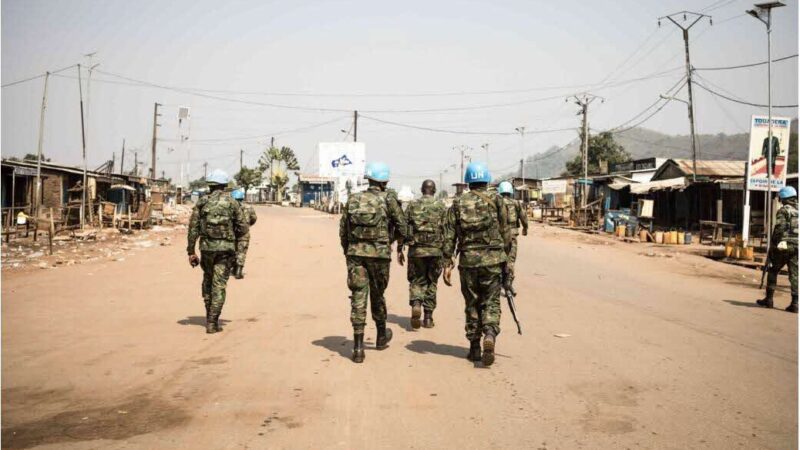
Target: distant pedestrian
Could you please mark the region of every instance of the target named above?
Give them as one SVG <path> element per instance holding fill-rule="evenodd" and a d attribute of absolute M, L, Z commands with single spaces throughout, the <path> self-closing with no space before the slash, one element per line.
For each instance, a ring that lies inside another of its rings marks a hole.
<path fill-rule="evenodd" d="M 768 273 L 766 295 L 764 299 L 756 301 L 763 307 L 772 308 L 774 292 L 777 286 L 778 275 L 784 266 L 788 266 L 789 278 L 791 289 L 791 303 L 785 310 L 792 313 L 798 313 L 798 208 L 797 193 L 794 187 L 788 186 L 779 190 L 779 197 L 782 205 L 777 214 L 771 237 L 771 244 L 768 255 L 769 269 Z"/>
<path fill-rule="evenodd" d="M 238 203 L 224 192 L 229 180 L 228 174 L 220 170 L 214 170 L 206 179 L 211 193 L 199 199 L 193 210 L 189 225 L 187 250 L 190 264 L 194 267 L 199 264 L 203 270 L 202 294 L 206 310 L 206 332 L 210 334 L 222 331 L 219 322 L 219 317 L 226 299 L 226 285 L 238 255 L 247 245 L 249 237 L 248 223 Z M 199 259 L 195 252 L 195 245 L 199 238 L 201 256 Z"/>
<path fill-rule="evenodd" d="M 408 226 L 408 258 L 407 277 L 409 284 L 409 300 L 411 308 L 411 324 L 413 329 L 419 329 L 421 325 L 426 328 L 434 327 L 433 314 L 437 304 L 437 284 L 442 271 L 442 251 L 444 243 L 444 231 L 447 209 L 443 202 L 434 198 L 436 191 L 435 181 L 425 180 L 421 187 L 422 197 L 410 202 L 405 211 L 406 219 Z M 398 260 L 402 266 L 405 260 L 403 253 L 403 244 L 398 244 Z M 424 309 L 424 321 L 419 322 Z"/>
<path fill-rule="evenodd" d="M 249 227 L 251 227 L 257 222 L 257 215 L 252 205 L 246 204 L 244 203 L 245 193 L 243 189 L 237 189 L 232 191 L 232 196 L 239 204 L 242 210 L 242 212 Z M 237 253 L 236 265 L 233 270 L 233 274 L 236 279 L 244 279 L 244 274 L 243 269 L 249 245 L 249 233 L 248 231 L 246 238 L 243 239 L 241 245 L 236 245 L 241 248 Z"/>
<path fill-rule="evenodd" d="M 503 203 L 506 209 L 508 219 L 510 238 L 510 244 L 508 252 L 508 258 L 505 284 L 505 288 L 510 290 L 512 295 L 516 296 L 516 292 L 513 286 L 513 282 L 515 277 L 515 265 L 518 249 L 517 239 L 520 232 L 518 228 L 522 227 L 522 235 L 527 237 L 528 231 L 528 219 L 525 207 L 522 206 L 519 201 L 513 198 L 514 190 L 512 184 L 507 181 L 502 181 L 498 187 L 498 191 L 503 199 Z"/>
<path fill-rule="evenodd" d="M 500 195 L 486 190 L 491 178 L 488 168 L 480 162 L 470 162 L 465 172 L 465 182 L 469 184 L 469 190 L 456 198 L 448 212 L 445 230 L 446 234 L 444 249 L 445 264 L 448 270 L 454 265 L 453 256 L 456 249 L 460 255 L 458 266 L 461 284 L 461 290 L 465 300 L 466 336 L 470 343 L 470 349 L 467 358 L 472 361 L 481 361 L 485 367 L 494 363 L 496 339 L 500 332 L 500 318 L 501 314 L 500 299 L 503 273 L 510 241 L 507 232 L 507 213 Z M 481 349 L 481 337 L 483 337 L 483 349 Z"/>
<path fill-rule="evenodd" d="M 357 363 L 362 363 L 365 357 L 364 348 L 364 330 L 366 323 L 366 311 L 368 299 L 371 307 L 372 316 L 377 328 L 376 348 L 380 350 L 385 349 L 392 338 L 392 331 L 386 327 L 387 314 L 384 293 L 389 281 L 389 270 L 391 259 L 391 244 L 395 233 L 403 241 L 407 235 L 406 222 L 395 193 L 386 189 L 390 174 L 389 167 L 383 163 L 374 162 L 367 165 L 365 175 L 370 185 L 366 191 L 351 194 L 341 216 L 339 230 L 340 242 L 347 261 L 347 283 L 351 293 L 351 321 L 354 337 L 352 360 Z"/>

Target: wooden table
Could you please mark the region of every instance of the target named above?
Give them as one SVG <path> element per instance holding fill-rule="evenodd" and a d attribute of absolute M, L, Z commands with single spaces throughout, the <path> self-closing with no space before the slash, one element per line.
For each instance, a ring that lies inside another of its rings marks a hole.
<path fill-rule="evenodd" d="M 711 245 L 724 243 L 725 239 L 725 232 L 728 231 L 728 236 L 729 238 L 736 225 L 731 223 L 706 220 L 699 220 L 699 242 L 702 244 L 705 237 L 709 237 Z"/>

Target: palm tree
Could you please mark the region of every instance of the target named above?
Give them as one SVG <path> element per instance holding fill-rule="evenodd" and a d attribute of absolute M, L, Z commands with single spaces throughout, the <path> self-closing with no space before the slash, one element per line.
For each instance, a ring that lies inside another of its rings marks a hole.
<path fill-rule="evenodd" d="M 288 172 L 294 170 L 299 170 L 299 164 L 293 150 L 289 147 L 284 146 L 280 148 L 274 147 L 268 148 L 262 155 L 259 160 L 259 165 L 262 170 L 270 169 L 270 184 L 274 185 L 278 192 L 278 200 L 283 199 L 283 191 L 288 181 Z"/>

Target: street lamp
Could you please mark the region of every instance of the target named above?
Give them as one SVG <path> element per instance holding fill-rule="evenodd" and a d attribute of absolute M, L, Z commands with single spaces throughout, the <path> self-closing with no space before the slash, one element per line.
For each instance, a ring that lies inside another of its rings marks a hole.
<path fill-rule="evenodd" d="M 773 145 L 772 103 L 771 70 L 772 61 L 771 54 L 771 31 L 772 33 L 771 13 L 773 8 L 782 7 L 786 5 L 779 1 L 772 1 L 763 3 L 755 4 L 755 9 L 746 11 L 750 15 L 762 22 L 766 26 L 767 36 L 768 64 L 768 141 L 767 164 L 767 213 L 765 223 L 767 238 L 767 249 L 771 243 L 772 202 L 772 194 L 771 196 L 773 163 L 772 159 Z"/>

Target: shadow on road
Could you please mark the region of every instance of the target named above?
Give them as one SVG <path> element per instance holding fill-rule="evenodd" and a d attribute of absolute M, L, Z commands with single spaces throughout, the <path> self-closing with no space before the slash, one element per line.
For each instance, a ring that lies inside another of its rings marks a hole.
<path fill-rule="evenodd" d="M 182 325 L 195 325 L 205 327 L 206 325 L 206 316 L 189 316 L 185 319 L 182 319 L 177 321 L 176 323 Z M 231 321 L 224 319 L 219 320 L 221 327 L 227 324 Z"/>
<path fill-rule="evenodd" d="M 734 300 L 724 300 L 724 302 L 734 306 L 744 307 L 755 308 L 763 308 L 757 304 L 753 301 L 746 302 Z"/>
<path fill-rule="evenodd" d="M 415 331 L 411 326 L 410 321 L 410 317 L 402 317 L 388 312 L 387 317 L 387 322 L 393 324 L 397 325 L 401 327 L 406 331 Z"/>
<path fill-rule="evenodd" d="M 311 341 L 313 345 L 322 347 L 332 352 L 337 353 L 341 356 L 350 360 L 352 348 L 352 342 L 347 338 L 343 336 L 328 336 L 321 339 Z"/>
<path fill-rule="evenodd" d="M 467 347 L 458 346 L 446 344 L 440 344 L 425 340 L 415 340 L 406 345 L 407 349 L 420 354 L 433 354 L 456 357 L 462 360 L 466 356 L 469 350 Z"/>

